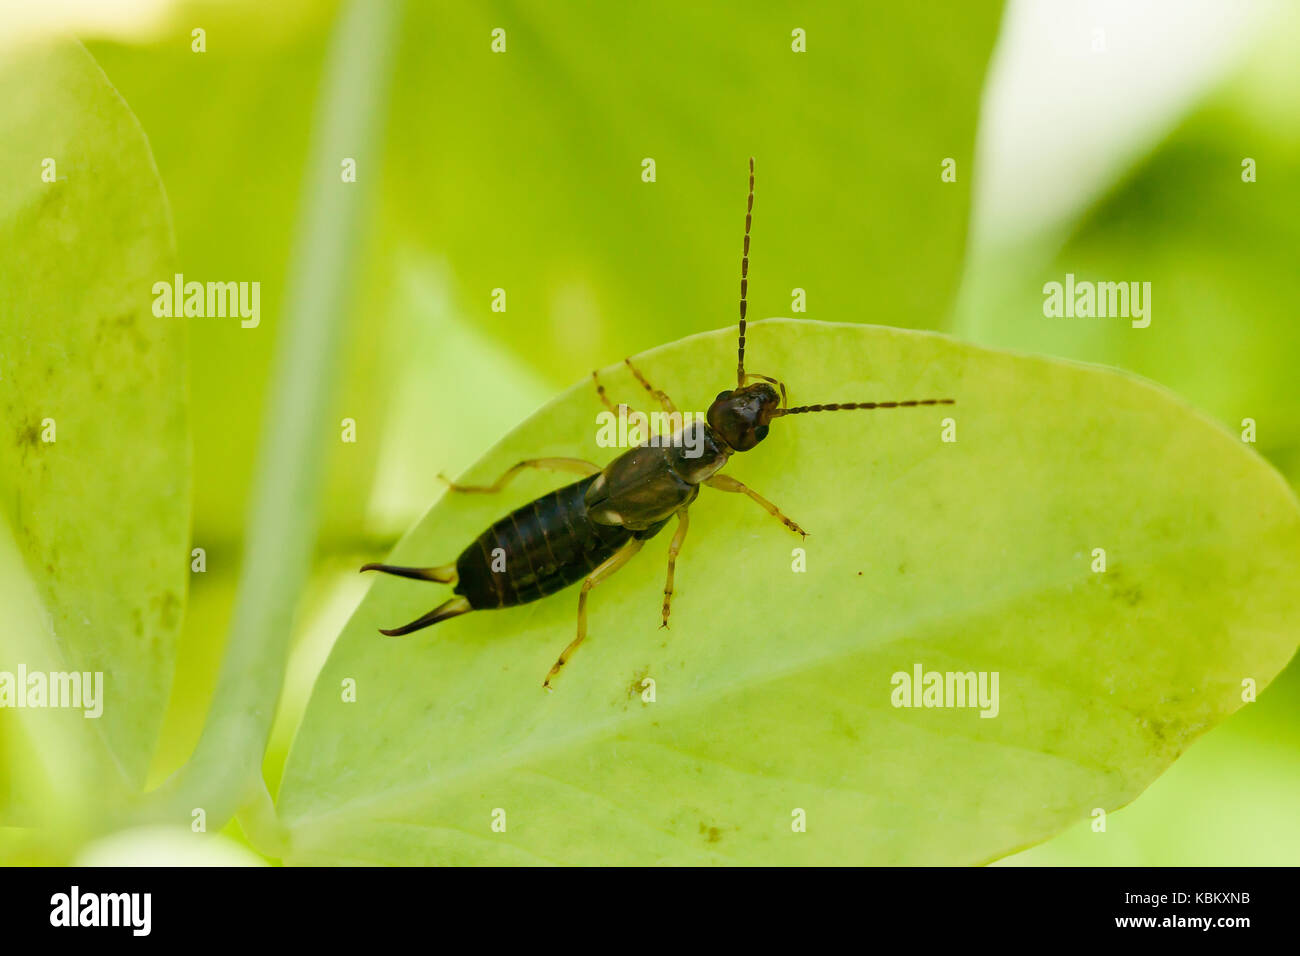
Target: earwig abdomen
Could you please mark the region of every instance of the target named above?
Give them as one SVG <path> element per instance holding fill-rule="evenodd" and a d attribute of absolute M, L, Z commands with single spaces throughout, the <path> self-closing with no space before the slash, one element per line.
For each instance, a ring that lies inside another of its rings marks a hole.
<path fill-rule="evenodd" d="M 649 538 L 662 528 L 664 521 L 636 533 L 619 525 L 600 524 L 592 520 L 585 503 L 586 491 L 599 476 L 590 476 L 531 501 L 489 527 L 459 557 L 456 564 L 459 579 L 454 593 L 464 596 L 475 610 L 507 607 L 538 600 L 581 580 L 633 537 Z"/>

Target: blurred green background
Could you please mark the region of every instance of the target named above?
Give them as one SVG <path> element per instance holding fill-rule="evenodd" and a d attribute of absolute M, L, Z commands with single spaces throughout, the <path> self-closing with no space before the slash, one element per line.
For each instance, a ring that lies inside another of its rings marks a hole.
<path fill-rule="evenodd" d="M 1300 481 L 1300 399 L 1293 385 L 1300 340 L 1294 321 L 1300 128 L 1295 16 L 1261 6 L 1247 27 L 1225 2 L 1163 16 L 1202 18 L 1204 35 L 1236 29 L 1241 49 L 1194 78 L 1138 139 L 1090 116 L 1092 146 L 1112 157 L 1102 184 L 1064 163 L 1050 170 L 1060 193 L 1079 196 L 1067 214 L 1040 219 L 980 167 L 997 159 L 983 118 L 999 108 L 995 66 L 1029 43 L 1065 44 L 1054 70 L 1069 71 L 1071 56 L 1133 56 L 1130 33 L 1161 30 L 1159 16 L 1135 24 L 1115 4 L 1080 22 L 1030 4 L 788 4 L 410 3 L 401 7 L 385 101 L 364 104 L 385 122 L 357 175 L 370 189 L 365 214 L 344 239 L 356 293 L 346 305 L 345 358 L 329 421 L 356 419 L 357 443 L 330 442 L 321 528 L 264 773 L 272 794 L 317 669 L 366 585 L 354 567 L 389 548 L 441 492 L 436 472 L 457 473 L 558 390 L 625 355 L 735 320 L 747 156 L 758 158 L 749 315 L 791 315 L 794 289 L 806 290 L 808 318 L 944 330 L 980 343 L 1122 366 L 1165 383 L 1235 430 L 1246 416 L 1259 422 L 1259 448 L 1294 484 Z M 179 269 L 189 277 L 262 281 L 262 325 L 251 331 L 230 323 L 193 322 L 189 341 L 195 545 L 207 549 L 207 572 L 192 575 L 171 696 L 149 781 L 158 784 L 185 762 L 200 735 L 227 637 L 277 330 L 287 309 L 286 283 L 314 186 L 306 173 L 318 118 L 336 108 L 323 75 L 331 43 L 347 57 L 349 38 L 336 35 L 340 5 L 290 0 L 273 5 L 237 2 L 55 5 L 47 19 L 80 35 L 147 134 L 171 208 Z M 1300 673 L 1294 663 L 1261 699 L 1206 736 L 1101 835 L 1080 827 L 1005 861 L 1014 864 L 1266 864 L 1295 862 L 1300 851 Z M 1041 284 L 1065 273 L 1154 284 L 1153 328 L 1043 319 Z M 1017 219 L 1014 236 L 971 229 L 973 215 Z M 16 859 L 64 860 L 78 849 L 18 846 Z M 1257 161 L 1258 181 L 1242 183 L 1241 159 Z M 491 51 L 493 29 L 506 30 L 506 53 Z M 191 51 L 194 28 L 206 30 L 206 52 Z M 805 31 L 807 53 L 792 50 L 793 30 Z M 491 310 L 496 288 L 506 289 L 506 311 Z M 655 182 L 642 181 L 643 159 L 655 160 Z M 941 178 L 944 160 L 955 160 L 956 182 Z"/>

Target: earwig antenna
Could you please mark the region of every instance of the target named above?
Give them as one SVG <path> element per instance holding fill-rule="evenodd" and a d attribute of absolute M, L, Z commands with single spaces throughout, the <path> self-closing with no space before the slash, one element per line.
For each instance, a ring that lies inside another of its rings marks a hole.
<path fill-rule="evenodd" d="M 756 373 L 744 373 L 740 384 L 743 386 L 749 379 L 756 378 L 779 387 L 781 396 L 781 406 L 788 406 L 788 399 L 786 389 L 784 383 L 774 378 Z"/>
<path fill-rule="evenodd" d="M 738 387 L 743 387 L 745 383 L 744 361 L 747 303 L 747 284 L 748 262 L 754 193 L 754 157 L 749 158 L 749 184 L 742 259 L 742 276 L 740 286 L 740 309 L 738 351 Z"/>
<path fill-rule="evenodd" d="M 886 409 L 941 405 L 955 405 L 955 399 L 946 398 L 938 399 L 911 400 L 880 402 L 819 404 L 775 409 L 770 417 L 781 417 L 789 415 L 828 411 Z"/>

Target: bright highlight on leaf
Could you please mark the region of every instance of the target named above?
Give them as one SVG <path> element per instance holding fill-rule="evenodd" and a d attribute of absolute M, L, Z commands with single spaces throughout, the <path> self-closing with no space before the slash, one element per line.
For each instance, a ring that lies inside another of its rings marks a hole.
<path fill-rule="evenodd" d="M 381 638 L 376 628 L 416 617 L 448 596 L 438 584 L 379 579 L 336 643 L 295 742 L 278 799 L 296 862 L 469 863 L 975 863 L 994 859 L 1132 800 L 1197 737 L 1242 705 L 1243 679 L 1263 689 L 1294 653 L 1300 598 L 1300 509 L 1282 479 L 1252 451 L 1163 390 L 1104 369 L 977 349 L 942 337 L 862 326 L 774 320 L 750 324 L 748 364 L 789 384 L 791 404 L 953 396 L 956 407 L 847 412 L 776 420 L 765 444 L 727 467 L 811 532 L 801 542 L 741 497 L 702 490 L 677 567 L 672 629 L 657 627 L 668 535 L 661 535 L 590 598 L 590 638 L 551 696 L 539 682 L 573 633 L 576 590 L 516 609 L 470 614 L 407 638 Z M 487 483 L 521 458 L 570 454 L 606 463 L 614 450 L 596 447 L 598 399 L 584 383 L 524 422 L 465 477 Z M 392 553 L 394 564 L 447 563 L 489 522 L 565 480 L 535 474 L 498 496 L 445 496 Z M 680 341 L 642 356 L 637 365 L 684 410 L 702 410 L 734 368 L 734 331 L 726 330 Z M 929 673 L 970 675 L 992 706 L 953 706 L 952 687 L 926 696 Z M 620 364 L 601 375 L 614 400 L 641 405 L 644 394 Z M 899 688 L 920 674 L 910 707 Z"/>

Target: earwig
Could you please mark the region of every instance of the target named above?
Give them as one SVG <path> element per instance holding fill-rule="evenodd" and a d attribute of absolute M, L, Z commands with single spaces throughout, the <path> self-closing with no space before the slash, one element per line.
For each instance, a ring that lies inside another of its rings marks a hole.
<path fill-rule="evenodd" d="M 827 411 L 889 409 L 956 404 L 952 398 L 788 406 L 784 382 L 745 370 L 746 324 L 750 241 L 754 196 L 754 161 L 751 157 L 741 268 L 736 388 L 718 392 L 703 421 L 689 421 L 671 442 L 631 448 L 604 467 L 576 458 L 537 458 L 519 462 L 489 486 L 470 486 L 447 482 L 453 492 L 498 493 L 524 469 L 576 472 L 582 478 L 532 501 L 490 526 L 450 565 L 422 568 L 367 563 L 362 569 L 452 585 L 455 596 L 409 624 L 379 632 L 391 636 L 405 635 L 472 611 L 516 606 L 538 600 L 581 581 L 576 634 L 547 674 L 542 686 L 548 689 L 586 637 L 588 592 L 629 562 L 674 516 L 678 524 L 669 548 L 667 575 L 661 610 L 661 627 L 668 627 L 676 561 L 688 530 L 688 512 L 702 486 L 747 496 L 796 535 L 807 533 L 770 501 L 736 479 L 719 473 L 733 454 L 751 450 L 766 438 L 773 419 Z M 629 360 L 624 361 L 645 392 L 669 413 L 678 412 L 668 395 L 653 386 Z M 597 375 L 592 373 L 598 399 L 612 412 L 616 411 Z"/>

